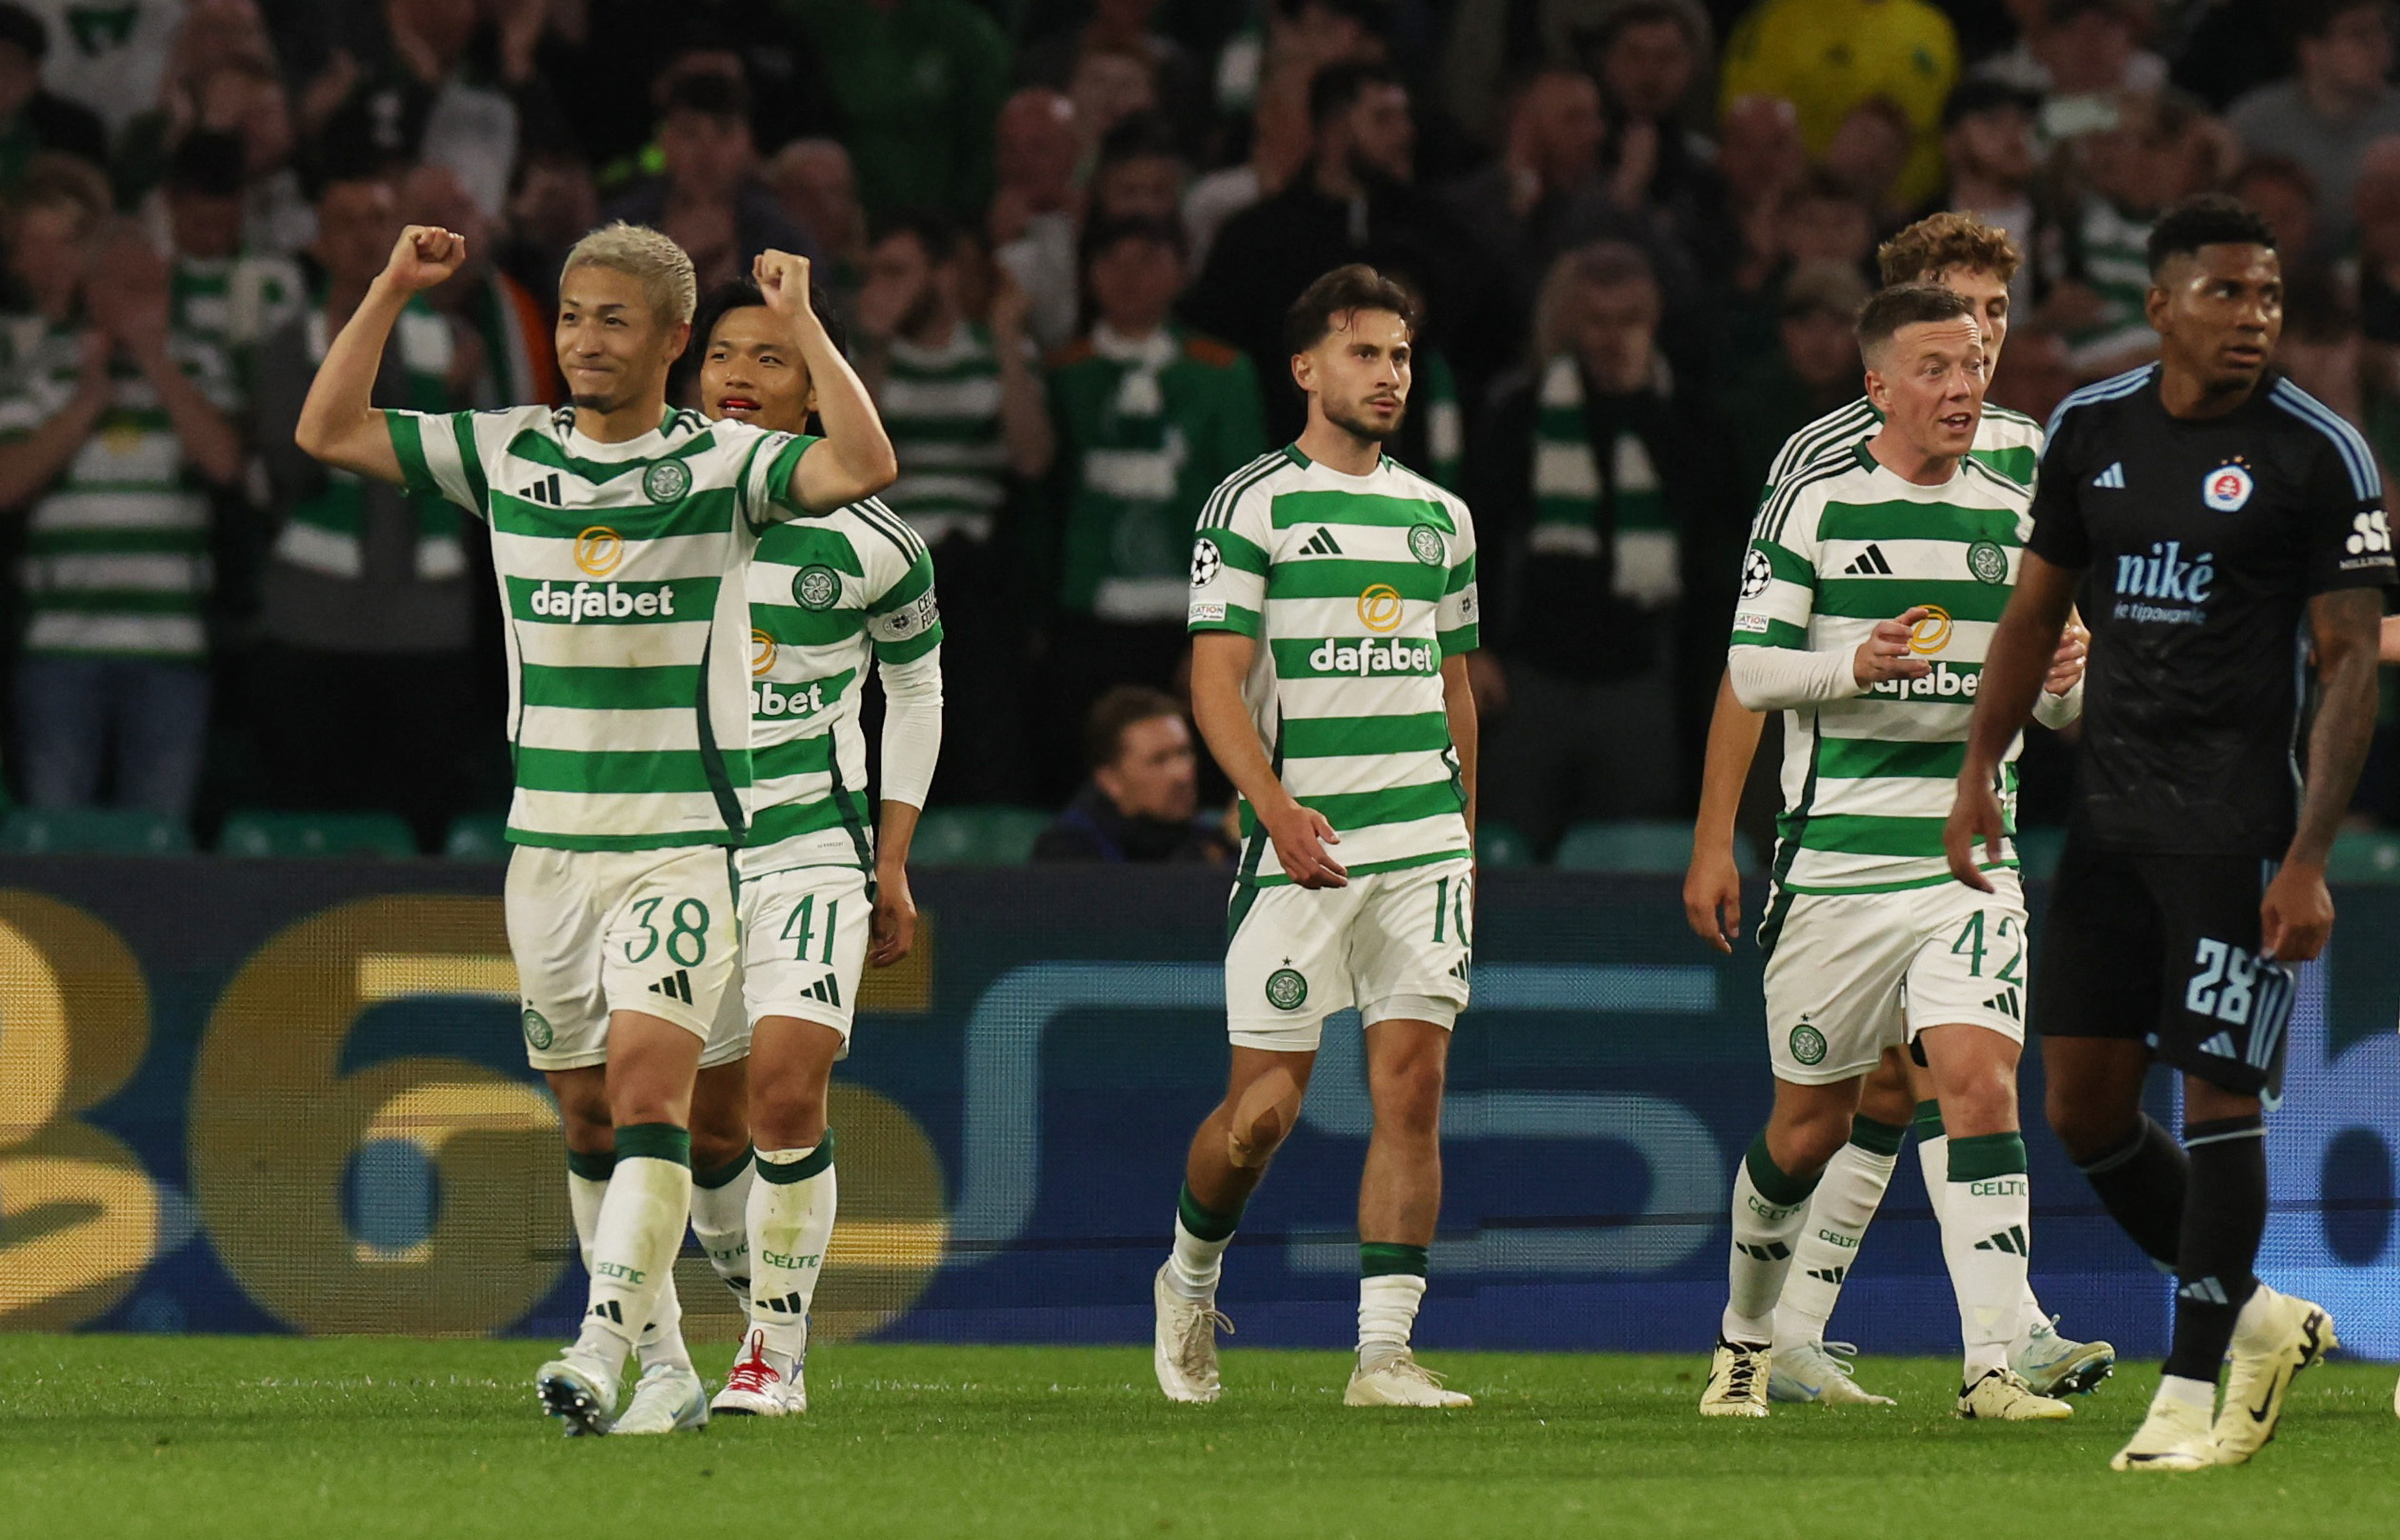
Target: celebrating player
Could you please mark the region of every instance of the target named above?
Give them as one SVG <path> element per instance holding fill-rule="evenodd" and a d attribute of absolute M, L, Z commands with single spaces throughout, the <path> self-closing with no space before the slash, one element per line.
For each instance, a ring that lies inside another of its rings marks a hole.
<path fill-rule="evenodd" d="M 1890 1404 L 1853 1382 L 1844 1345 L 1826 1346 L 1825 1330 L 1892 1174 L 1903 1137 L 1913 1120 L 1927 1194 L 1939 1221 L 1947 1180 L 1947 1141 L 1930 1075 L 1893 1049 L 1864 1081 L 1850 1140 L 1830 1160 L 1817 1185 L 1776 1312 L 1770 1400 L 1825 1404 Z M 1720 689 L 1711 723 L 1691 862 L 1685 888 L 1688 918 L 1697 933 L 1724 952 L 1740 931 L 1740 875 L 1733 850 L 1735 814 L 1765 720 L 1740 704 L 1728 675 Z M 1942 211 L 1910 226 L 1882 246 L 1877 255 L 1885 285 L 1930 281 L 1969 298 L 1981 329 L 1987 384 L 1996 370 L 2010 325 L 2010 285 L 2021 257 L 2008 234 L 1967 214 Z M 2090 1390 L 2111 1372 L 2115 1350 L 2107 1342 L 2080 1342 L 2061 1336 L 2029 1285 L 2010 1350 L 2010 1365 L 2045 1396 Z M 1780 485 L 1814 460 L 1848 455 L 1882 427 L 1884 417 L 1870 398 L 1862 397 L 1794 432 L 1772 465 L 1762 507 Z M 2030 488 L 2043 437 L 2032 419 L 1986 403 L 1970 456 L 2015 483 Z M 2067 691 L 2080 675 L 2081 628 L 2070 625 L 2049 683 L 2054 693 Z"/>
<path fill-rule="evenodd" d="M 1474 532 L 1462 501 L 1381 454 L 1408 406 L 1417 305 L 1405 289 L 1358 264 L 1323 275 L 1290 307 L 1285 330 L 1292 377 L 1308 400 L 1308 423 L 1296 444 L 1255 460 L 1221 485 L 1202 511 L 1191 567 L 1192 700 L 1199 730 L 1242 796 L 1245 843 L 1230 910 L 1226 986 L 1232 1061 L 1227 1092 L 1190 1144 L 1170 1256 L 1154 1278 L 1156 1377 L 1170 1400 L 1208 1403 L 1219 1394 L 1214 1298 L 1224 1251 L 1275 1150 L 1295 1127 L 1326 1016 L 1355 1004 L 1362 1018 L 1374 1122 L 1361 1187 L 1359 1351 L 1345 1399 L 1350 1406 L 1462 1407 L 1471 1403 L 1416 1363 L 1410 1347 L 1440 1202 L 1439 1114 L 1450 1030 L 1469 998 L 1477 730 L 1464 656 L 1479 644 Z"/>
<path fill-rule="evenodd" d="M 624 1368 L 681 1246 L 691 1192 L 688 1116 L 697 1065 L 736 965 L 732 850 L 746 838 L 751 773 L 746 567 L 760 530 L 784 518 L 830 510 L 880 490 L 895 474 L 890 447 L 867 396 L 808 308 L 806 261 L 772 251 L 758 259 L 759 283 L 808 363 L 828 433 L 823 441 L 666 408 L 667 370 L 687 345 L 696 294 L 690 257 L 656 230 L 616 224 L 588 235 L 570 252 L 561 278 L 556 350 L 573 405 L 446 415 L 375 410 L 369 400 L 385 341 L 409 296 L 447 279 L 464 261 L 464 241 L 447 230 L 412 226 L 329 351 L 305 402 L 295 441 L 327 464 L 450 499 L 488 521 L 505 615 L 515 775 L 506 912 L 530 1059 L 565 1103 L 602 1098 L 612 1148 L 583 1153 L 613 1161 L 597 1212 L 577 1215 L 592 1261 L 589 1305 L 577 1341 L 536 1376 L 542 1403 L 574 1433 L 609 1430 Z"/>
<path fill-rule="evenodd" d="M 1885 422 L 1866 444 L 1809 465 L 1777 489 L 1756 522 L 1728 656 L 1731 685 L 1747 710 L 1786 710 L 1785 825 L 1762 941 L 1776 1100 L 1768 1126 L 1752 1143 L 1734 1184 L 1729 1303 L 1700 1410 L 1707 1415 L 1765 1416 L 1777 1303 L 1819 1173 L 1850 1135 L 1862 1081 L 1890 1047 L 1915 1043 L 1928 1064 L 1948 1131 L 1944 1250 L 1960 1309 L 1966 1360 L 1958 1415 L 2012 1421 L 2069 1417 L 2068 1403 L 2036 1393 L 2008 1362 L 2027 1281 L 2030 1189 L 2015 1100 L 2027 919 L 2010 855 L 1995 849 L 1987 892 L 1970 893 L 1946 881 L 1941 825 L 1987 643 L 2011 584 L 2026 526 L 2027 490 L 1971 457 L 1985 387 L 1984 354 L 1974 304 L 1951 289 L 1918 283 L 1883 290 L 1869 302 L 1857 326 L 1870 398 Z M 2046 719 L 2064 722 L 2076 709 L 2072 691 L 2050 697 Z"/>
<path fill-rule="evenodd" d="M 727 1034 L 749 1046 L 747 1123 L 758 1148 L 747 1206 L 750 1329 L 715 1412 L 770 1416 L 804 1412 L 808 1318 L 835 1218 L 834 1136 L 825 1113 L 832 1064 L 846 1055 L 863 965 L 890 966 L 912 949 L 916 916 L 906 871 L 910 844 L 933 774 L 941 738 L 940 627 L 930 557 L 921 540 L 880 502 L 870 497 L 817 519 L 777 525 L 761 535 L 750 570 L 754 823 L 741 856 L 742 986 L 726 993 Z M 757 285 L 738 282 L 712 295 L 707 309 L 700 394 L 707 416 L 798 433 L 817 406 L 810 359 Z M 880 678 L 887 704 L 882 734 L 880 819 L 870 821 L 861 699 L 870 670 Z"/>
<path fill-rule="evenodd" d="M 1999 835 L 1993 775 L 2038 690 L 2045 659 L 2079 590 L 2092 630 L 2090 695 L 2075 802 L 2032 997 L 2045 1043 L 2050 1125 L 2129 1236 L 2178 1280 L 2173 1335 L 2159 1391 L 2114 1470 L 2187 1470 L 2246 1461 L 2275 1433 L 2291 1378 L 2335 1345 L 2327 1311 L 2261 1284 L 2251 1272 L 2269 1205 L 2262 1109 L 2276 1093 L 2296 964 L 2318 956 L 2334 919 L 2324 868 L 2372 732 L 2378 621 L 2395 570 L 2375 459 L 2361 436 L 2269 366 L 2281 327 L 2282 281 L 2272 232 L 2237 201 L 2210 194 L 2172 209 L 2150 233 L 2147 317 L 2162 340 L 2160 362 L 2072 393 L 2052 417 L 2023 577 L 1995 636 L 1946 835 L 1951 870 L 1976 890 L 1990 885 L 1971 849 Z M 2142 1090 L 2153 1059 L 2183 1074 L 2183 1144 L 2143 1113 Z M 2293 776 L 2302 645 L 2313 652 L 2320 700 L 2310 733 L 2305 788 Z M 2219 1413 L 2216 1378 L 2230 1344 L 2232 1365 Z"/>

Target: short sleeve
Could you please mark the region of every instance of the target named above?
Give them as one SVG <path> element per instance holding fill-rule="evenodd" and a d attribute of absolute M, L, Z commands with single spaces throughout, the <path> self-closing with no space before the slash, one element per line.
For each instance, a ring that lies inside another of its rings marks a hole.
<path fill-rule="evenodd" d="M 387 409 L 385 417 L 407 490 L 414 495 L 441 497 L 484 519 L 490 519 L 489 483 L 477 430 L 477 412 L 429 413 Z"/>
<path fill-rule="evenodd" d="M 1463 505 L 1451 504 L 1450 510 L 1457 525 L 1445 590 L 1437 609 L 1436 630 L 1444 659 L 1476 650 L 1480 645 L 1480 608 L 1477 573 L 1477 547 L 1471 518 Z"/>
<path fill-rule="evenodd" d="M 1230 481 L 1213 493 L 1201 515 L 1191 556 L 1188 628 L 1190 632 L 1230 631 L 1254 638 L 1260 636 L 1269 566 L 1270 495 L 1254 485 L 1236 490 Z"/>
<path fill-rule="evenodd" d="M 2085 480 L 2072 468 L 2072 445 L 2078 436 L 2079 417 L 2068 413 L 2055 420 L 2038 464 L 2031 506 L 2032 528 L 2025 548 L 2055 567 L 2080 571 L 2091 564 L 2090 535 L 2079 501 Z"/>
<path fill-rule="evenodd" d="M 2309 594 L 2356 588 L 2379 588 L 2393 585 L 2396 573 L 2391 533 L 2384 507 L 2379 470 L 2364 440 L 2352 434 L 2338 438 L 2328 432 L 2313 458 L 2304 494 L 2303 521 Z"/>
<path fill-rule="evenodd" d="M 891 564 L 897 574 L 870 596 L 866 608 L 866 629 L 877 658 L 884 663 L 901 664 L 916 660 L 941 643 L 943 635 L 934 586 L 934 568 L 929 550 L 912 539 L 913 556 L 904 565 L 895 558 Z"/>
<path fill-rule="evenodd" d="M 1811 490 L 1813 483 L 1806 479 L 1781 486 L 1758 516 L 1744 559 L 1729 647 L 1773 647 L 1806 650 L 1816 585 L 1817 520 L 1823 499 Z"/>
<path fill-rule="evenodd" d="M 791 481 L 799 460 L 818 439 L 810 435 L 751 430 L 756 438 L 747 446 L 737 482 L 737 499 L 744 517 L 754 532 L 771 524 L 810 513 L 799 501 Z"/>

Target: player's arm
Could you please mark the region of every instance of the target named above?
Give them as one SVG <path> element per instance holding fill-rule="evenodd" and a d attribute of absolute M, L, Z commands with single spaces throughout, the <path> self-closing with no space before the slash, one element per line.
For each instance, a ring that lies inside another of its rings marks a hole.
<path fill-rule="evenodd" d="M 810 304 L 809 259 L 770 250 L 754 258 L 753 274 L 770 310 L 790 329 L 815 391 L 817 412 L 825 430 L 824 438 L 794 461 L 787 486 L 772 490 L 774 500 L 795 512 L 823 513 L 871 495 L 890 486 L 898 474 L 895 453 L 865 386 L 838 350 Z"/>
<path fill-rule="evenodd" d="M 386 341 L 411 296 L 450 278 L 466 259 L 464 237 L 439 227 L 410 226 L 403 230 L 384 270 L 371 283 L 366 297 L 333 339 L 304 401 L 293 438 L 302 450 L 325 464 L 391 484 L 405 484 L 405 473 L 391 438 L 386 413 L 370 404 Z"/>
<path fill-rule="evenodd" d="M 930 556 L 919 549 L 909 570 L 870 606 L 867 623 L 887 704 L 881 738 L 881 801 L 876 859 L 876 895 L 870 920 L 870 962 L 880 969 L 903 959 L 913 946 L 916 913 L 906 870 L 913 834 L 930 791 L 941 747 L 943 693 L 940 659 L 942 634 L 934 594 Z"/>
<path fill-rule="evenodd" d="M 2030 549 L 2024 552 L 2018 580 L 1988 650 L 1952 809 L 1945 828 L 1944 840 L 1950 871 L 1960 881 L 1984 891 L 1992 890 L 1979 867 L 1976 844 L 1994 861 L 2006 829 L 1998 793 L 1998 767 L 2030 716 L 2052 669 L 2081 575 L 2078 570 L 2058 566 Z"/>
<path fill-rule="evenodd" d="M 1445 710 L 1450 739 L 1458 759 L 1460 782 L 1465 793 L 1464 814 L 1470 839 L 1476 827 L 1479 722 L 1466 652 L 1446 657 L 1441 667 Z"/>
<path fill-rule="evenodd" d="M 0 408 L 0 430 L 9 435 L 0 442 L 0 508 L 13 509 L 25 506 L 44 491 L 66 470 L 114 400 L 109 370 L 111 342 L 104 333 L 86 332 L 80 340 L 77 382 L 66 401 L 34 422 L 42 408 L 37 398 L 22 394 Z"/>
<path fill-rule="evenodd" d="M 1233 631 L 1210 630 L 1194 634 L 1190 690 L 1194 721 L 1214 758 L 1272 839 L 1282 870 L 1304 889 L 1347 887 L 1347 871 L 1325 849 L 1340 838 L 1323 814 L 1299 803 L 1286 789 L 1275 772 L 1241 691 L 1259 644 L 1250 636 Z M 1448 694 L 1448 667 L 1445 663 L 1446 699 Z"/>
<path fill-rule="evenodd" d="M 1741 917 L 1740 876 L 1734 848 L 1735 822 L 1744 787 L 1763 733 L 1764 716 L 1744 707 L 1734 691 L 1730 669 L 1721 678 L 1709 728 L 1698 812 L 1694 825 L 1692 851 L 1683 890 L 1687 918 L 1694 932 L 1721 952 L 1730 953 L 1730 942 L 1739 936 Z"/>
<path fill-rule="evenodd" d="M 2352 588 L 2319 593 L 2310 600 L 2309 618 L 2320 696 L 2310 734 L 2308 767 L 2294 835 L 2262 902 L 2262 950 L 2286 963 L 2310 961 L 2324 950 L 2335 914 L 2325 882 L 2325 866 L 2369 751 L 2379 699 L 2376 681 L 2383 593 L 2378 588 Z"/>

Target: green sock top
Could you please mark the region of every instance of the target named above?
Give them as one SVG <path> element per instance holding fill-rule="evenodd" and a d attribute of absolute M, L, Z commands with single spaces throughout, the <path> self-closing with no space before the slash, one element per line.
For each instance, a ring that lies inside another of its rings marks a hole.
<path fill-rule="evenodd" d="M 1361 1277 L 1366 1278 L 1392 1275 L 1427 1276 L 1429 1268 L 1429 1247 L 1403 1243 L 1363 1242 L 1360 1246 Z"/>

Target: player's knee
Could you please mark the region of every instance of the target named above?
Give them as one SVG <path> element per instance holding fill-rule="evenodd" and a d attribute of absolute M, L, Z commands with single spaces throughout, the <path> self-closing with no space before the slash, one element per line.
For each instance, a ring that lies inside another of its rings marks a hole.
<path fill-rule="evenodd" d="M 2049 1082 L 2045 1104 L 2046 1120 L 2071 1160 L 2083 1165 L 2124 1146 L 2138 1122 L 2138 1111 L 2129 1120 L 2119 1110 L 2078 1092 L 2056 1077 Z"/>
<path fill-rule="evenodd" d="M 1377 1076 L 1372 1099 L 1377 1128 L 1414 1136 L 1431 1137 L 1438 1132 L 1446 1070 L 1438 1058 L 1412 1061 Z"/>
<path fill-rule="evenodd" d="M 1228 1159 L 1234 1167 L 1245 1169 L 1264 1168 L 1296 1125 L 1301 1099 L 1298 1087 L 1284 1077 L 1272 1076 L 1253 1083 L 1231 1105 L 1227 1126 Z"/>

